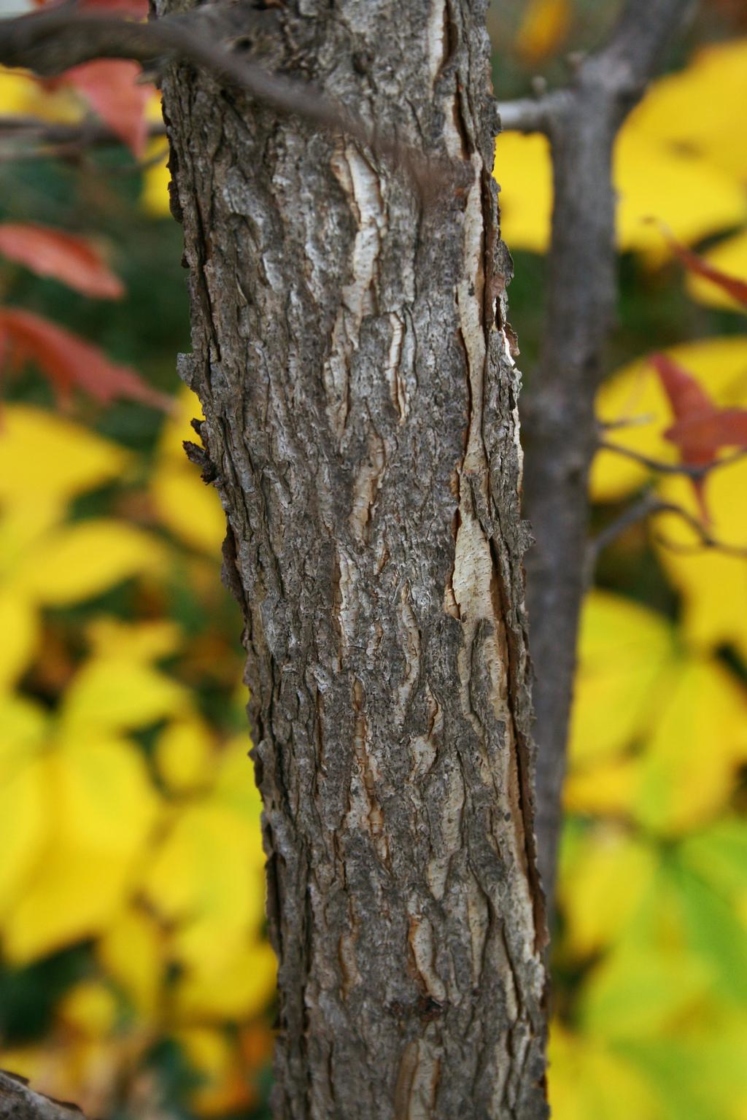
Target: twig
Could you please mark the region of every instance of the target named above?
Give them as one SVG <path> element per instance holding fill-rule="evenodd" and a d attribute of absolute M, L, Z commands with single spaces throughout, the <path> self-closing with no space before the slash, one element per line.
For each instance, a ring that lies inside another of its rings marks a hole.
<path fill-rule="evenodd" d="M 730 454 L 718 459 L 714 459 L 704 464 L 690 465 L 682 463 L 674 464 L 655 459 L 633 449 L 601 439 L 597 445 L 600 450 L 605 450 L 616 453 L 652 470 L 660 473 L 680 475 L 696 480 L 704 478 L 708 474 L 719 468 L 733 464 L 747 456 L 747 448 L 741 448 Z"/>
<path fill-rule="evenodd" d="M 554 170 L 554 207 L 544 328 L 538 367 L 531 375 L 521 406 L 525 448 L 524 499 L 537 544 L 527 555 L 527 594 L 530 617 L 530 645 L 536 673 L 535 698 L 537 744 L 537 833 L 540 869 L 549 902 L 553 897 L 567 734 L 579 614 L 585 586 L 588 521 L 588 474 L 598 437 L 592 402 L 601 379 L 603 346 L 612 324 L 617 293 L 611 155 L 617 129 L 644 90 L 666 46 L 687 13 L 691 0 L 628 0 L 606 47 L 580 61 L 570 87 L 561 96 L 554 92 L 541 97 L 533 109 L 504 107 L 504 121 L 526 128 L 534 117 L 551 139 Z"/>
<path fill-rule="evenodd" d="M 90 117 L 77 124 L 67 124 L 51 123 L 34 117 L 10 116 L 0 116 L 0 162 L 52 158 L 67 159 L 91 148 L 122 144 L 122 140 L 105 124 Z M 124 170 L 143 170 L 165 158 L 163 152 L 156 156 L 133 164 Z M 153 123 L 148 130 L 148 139 L 166 138 L 166 132 L 164 123 Z"/>
<path fill-rule="evenodd" d="M 652 516 L 667 513 L 678 515 L 695 531 L 700 538 L 701 542 L 700 546 L 691 546 L 672 541 L 660 534 L 656 535 L 655 539 L 663 546 L 668 548 L 672 551 L 688 555 L 707 549 L 716 550 L 725 554 L 747 560 L 747 547 L 741 547 L 728 544 L 711 535 L 698 518 L 677 504 L 661 501 L 651 511 Z"/>
<path fill-rule="evenodd" d="M 594 538 L 588 542 L 586 562 L 586 583 L 587 589 L 592 585 L 595 567 L 601 553 L 615 541 L 623 533 L 628 529 L 644 520 L 650 515 L 661 508 L 662 502 L 653 492 L 649 491 L 636 502 L 629 506 Z"/>
<path fill-rule="evenodd" d="M 0 22 L 0 64 L 27 68 L 44 77 L 55 76 L 76 65 L 98 58 L 131 59 L 146 65 L 175 60 L 190 62 L 212 73 L 220 82 L 238 87 L 277 112 L 299 116 L 324 129 L 345 133 L 369 147 L 375 154 L 405 168 L 425 193 L 433 189 L 434 178 L 444 180 L 448 171 L 453 180 L 458 166 L 430 160 L 325 96 L 311 86 L 273 73 L 254 59 L 235 54 L 231 48 L 245 26 L 247 7 L 239 3 L 232 5 L 207 4 L 185 13 L 170 15 L 148 23 L 137 23 L 104 13 L 78 10 L 68 5 L 54 6 Z"/>

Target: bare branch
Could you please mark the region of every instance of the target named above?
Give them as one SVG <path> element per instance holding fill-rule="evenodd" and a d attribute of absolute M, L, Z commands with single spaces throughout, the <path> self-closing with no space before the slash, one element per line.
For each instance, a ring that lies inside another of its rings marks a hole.
<path fill-rule="evenodd" d="M 503 131 L 535 132 L 549 133 L 553 117 L 565 96 L 564 90 L 555 93 L 534 98 L 520 99 L 514 101 L 501 103 L 499 107 L 501 126 Z"/>
<path fill-rule="evenodd" d="M 747 456 L 747 448 L 741 448 L 726 456 L 699 465 L 673 464 L 652 458 L 625 446 L 616 444 L 603 439 L 598 442 L 598 448 L 616 453 L 652 470 L 660 473 L 682 475 L 695 480 L 701 479 L 716 469 L 733 464 Z"/>
<path fill-rule="evenodd" d="M 562 786 L 579 614 L 585 583 L 588 524 L 588 472 L 598 439 L 592 402 L 601 379 L 603 347 L 612 324 L 617 294 L 614 213 L 611 165 L 613 144 L 618 128 L 652 76 L 661 54 L 686 14 L 691 0 L 628 0 L 609 41 L 602 50 L 579 61 L 570 89 L 543 99 L 539 117 L 546 116 L 554 163 L 554 206 L 544 329 L 538 368 L 531 374 L 521 407 L 526 453 L 524 483 L 525 508 L 537 543 L 527 556 L 527 593 L 530 616 L 532 657 L 536 673 L 535 701 L 538 750 L 537 789 L 537 830 L 541 872 L 549 900 L 553 896 Z"/>
<path fill-rule="evenodd" d="M 0 162 L 35 159 L 56 158 L 68 159 L 93 148 L 115 145 L 121 146 L 122 140 L 103 122 L 89 116 L 77 124 L 51 123 L 36 117 L 20 116 L 0 116 Z M 118 170 L 142 170 L 164 159 L 165 150 L 155 157 L 132 164 L 127 168 Z M 165 138 L 166 134 L 165 126 L 161 123 L 152 123 L 148 130 L 148 139 Z"/>
<path fill-rule="evenodd" d="M 169 16 L 147 23 L 138 23 L 101 12 L 79 10 L 68 5 L 54 6 L 0 22 L 0 65 L 28 68 L 42 76 L 55 76 L 76 65 L 98 58 L 131 59 L 146 65 L 176 60 L 190 62 L 212 73 L 220 82 L 241 88 L 257 100 L 281 113 L 297 115 L 322 128 L 347 134 L 370 148 L 375 154 L 405 168 L 424 191 L 432 189 L 434 179 L 455 178 L 456 168 L 430 162 L 394 137 L 383 133 L 309 85 L 271 72 L 254 59 L 236 54 L 232 48 L 240 35 L 248 10 L 239 2 L 234 5 L 207 4 L 183 14 Z"/>
<path fill-rule="evenodd" d="M 713 536 L 696 516 L 677 504 L 663 501 L 657 503 L 651 511 L 651 515 L 656 515 L 668 513 L 677 515 L 693 529 L 699 537 L 701 542 L 699 546 L 690 546 L 672 541 L 660 534 L 655 535 L 658 543 L 674 552 L 687 555 L 696 553 L 709 548 L 737 558 L 747 559 L 747 547 L 742 547 L 730 545 Z"/>
<path fill-rule="evenodd" d="M 587 588 L 591 586 L 597 561 L 602 552 L 623 534 L 626 530 L 643 521 L 650 515 L 658 510 L 663 505 L 653 492 L 649 491 L 626 509 L 588 543 L 586 563 L 586 582 Z"/>

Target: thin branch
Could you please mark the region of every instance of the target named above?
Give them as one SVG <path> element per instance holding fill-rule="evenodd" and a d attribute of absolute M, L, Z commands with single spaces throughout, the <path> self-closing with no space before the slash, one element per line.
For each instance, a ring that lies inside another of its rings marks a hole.
<path fill-rule="evenodd" d="M 443 161 L 429 160 L 307 84 L 291 80 L 270 71 L 254 59 L 235 53 L 232 49 L 246 27 L 246 20 L 257 16 L 257 11 L 239 3 L 232 5 L 207 4 L 186 13 L 163 17 L 148 23 L 136 23 L 116 16 L 63 5 L 47 8 L 0 22 L 0 65 L 27 68 L 44 77 L 57 76 L 69 68 L 97 58 L 132 59 L 147 66 L 175 60 L 192 63 L 213 74 L 222 83 L 236 86 L 280 113 L 297 115 L 324 129 L 341 132 L 363 143 L 377 155 L 405 168 L 424 191 L 432 190 L 434 179 L 455 178 L 457 164 L 447 167 Z"/>
<path fill-rule="evenodd" d="M 116 145 L 121 147 L 123 141 L 105 123 L 90 117 L 76 124 L 51 123 L 35 117 L 19 116 L 0 116 L 0 162 L 55 158 L 70 159 L 89 149 Z M 141 171 L 161 161 L 165 155 L 164 151 L 155 156 L 131 165 L 121 171 Z M 164 123 L 152 123 L 148 129 L 148 139 L 166 138 L 166 131 Z"/>
<path fill-rule="evenodd" d="M 504 119 L 525 127 L 533 113 L 551 139 L 554 175 L 554 205 L 544 327 L 538 368 L 530 373 L 520 406 L 525 446 L 524 507 L 537 542 L 527 555 L 527 595 L 530 619 L 530 646 L 536 674 L 535 699 L 537 744 L 537 831 L 541 874 L 550 902 L 553 896 L 568 722 L 574 670 L 578 620 L 585 585 L 588 530 L 588 473 L 599 435 L 592 403 L 603 372 L 602 352 L 613 322 L 617 293 L 614 206 L 611 172 L 612 151 L 617 130 L 653 75 L 664 48 L 684 19 L 691 0 L 628 0 L 605 48 L 579 61 L 571 85 L 562 95 L 550 94 L 540 99 L 540 107 L 507 111 Z"/>
<path fill-rule="evenodd" d="M 498 104 L 502 131 L 536 132 L 549 133 L 553 117 L 558 110 L 565 95 L 563 90 L 554 93 L 533 98 L 519 99 Z"/>
<path fill-rule="evenodd" d="M 598 448 L 619 454 L 647 468 L 660 473 L 686 476 L 691 479 L 699 480 L 715 470 L 732 464 L 747 456 L 747 448 L 741 448 L 726 456 L 699 465 L 673 464 L 655 459 L 633 449 L 601 439 L 598 443 Z"/>
<path fill-rule="evenodd" d="M 643 521 L 650 515 L 661 508 L 662 502 L 653 492 L 649 491 L 642 496 L 639 500 L 628 507 L 588 543 L 586 565 L 586 584 L 587 588 L 592 585 L 594 573 L 598 559 L 602 552 L 621 536 L 624 532 Z"/>
<path fill-rule="evenodd" d="M 672 541 L 658 533 L 655 538 L 661 545 L 681 554 L 690 555 L 706 549 L 715 550 L 740 559 L 747 559 L 747 547 L 732 546 L 711 535 L 706 528 L 698 518 L 677 504 L 663 501 L 658 503 L 651 511 L 652 516 L 667 513 L 678 515 L 699 537 L 701 542 L 700 546 L 689 546 Z"/>

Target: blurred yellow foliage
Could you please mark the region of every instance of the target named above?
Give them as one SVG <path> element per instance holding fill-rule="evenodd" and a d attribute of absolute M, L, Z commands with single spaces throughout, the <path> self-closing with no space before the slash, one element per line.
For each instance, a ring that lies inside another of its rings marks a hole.
<path fill-rule="evenodd" d="M 655 81 L 644 99 L 626 121 L 615 144 L 613 177 L 618 196 L 617 239 L 620 250 L 640 252 L 651 263 L 661 263 L 671 252 L 657 222 L 666 224 L 677 239 L 688 244 L 743 224 L 747 218 L 747 124 L 744 107 L 747 102 L 747 40 L 707 48 L 683 72 Z M 497 137 L 494 175 L 501 185 L 502 234 L 510 248 L 542 253 L 549 247 L 552 194 L 552 172 L 548 142 L 544 136 L 506 133 Z M 744 266 L 738 242 L 736 249 L 728 249 L 725 264 Z M 526 27 L 550 6 L 539 2 L 529 8 Z M 552 18 L 545 12 L 542 25 L 552 38 Z M 699 280 L 695 291 L 703 291 Z"/>
<path fill-rule="evenodd" d="M 526 65 L 533 65 L 553 54 L 561 47 L 569 32 L 573 15 L 571 0 L 529 0 L 513 47 Z"/>
<path fill-rule="evenodd" d="M 123 619 L 94 608 L 80 634 L 86 644 L 60 661 L 59 695 L 52 711 L 34 696 L 33 680 L 49 678 L 47 636 L 51 613 L 81 605 L 126 582 L 137 582 L 147 602 L 162 595 L 177 573 L 191 572 L 190 548 L 209 556 L 215 586 L 224 519 L 217 497 L 183 456 L 181 440 L 195 437 L 188 420 L 198 412 L 193 396 L 182 393 L 178 420 L 166 421 L 151 480 L 150 510 L 159 523 L 135 526 L 115 517 L 71 518 L 70 502 L 90 490 L 139 477 L 133 455 L 59 417 L 29 407 L 6 405 L 0 461 L 12 466 L 17 485 L 0 485 L 0 624 L 6 628 L 0 656 L 0 845 L 0 937 L 5 968 L 23 967 L 86 939 L 92 940 L 94 974 L 70 989 L 55 1007 L 55 1027 L 47 1040 L 22 1050 L 0 1050 L 0 1063 L 32 1076 L 39 1088 L 105 1112 L 113 1107 L 112 1093 L 124 1077 L 136 1098 L 141 1090 L 141 1060 L 159 1038 L 174 1037 L 206 1080 L 193 1090 L 193 1107 L 206 1113 L 255 1100 L 254 1069 L 269 1056 L 267 1040 L 254 1066 L 246 1067 L 241 1040 L 226 1029 L 228 1023 L 255 1023 L 265 1040 L 270 1037 L 261 1017 L 274 992 L 275 958 L 264 937 L 264 862 L 259 825 L 260 803 L 247 756 L 250 743 L 244 734 L 227 738 L 198 713 L 198 696 L 160 662 L 178 663 L 186 645 L 183 628 L 166 614 Z M 160 500 L 168 473 L 178 481 L 184 505 L 177 515 Z M 145 753 L 136 737 L 147 730 L 153 749 Z"/>
<path fill-rule="evenodd" d="M 618 195 L 617 236 L 618 248 L 642 253 L 653 262 L 659 262 L 671 253 L 659 226 L 652 218 L 664 223 L 681 242 L 692 243 L 708 235 L 742 224 L 747 218 L 747 193 L 740 183 L 703 155 L 669 146 L 636 126 L 634 117 L 629 119 L 620 132 L 614 151 L 614 180 Z M 502 235 L 512 250 L 523 249 L 543 254 L 549 246 L 552 202 L 552 171 L 549 143 L 544 135 L 507 132 L 497 138 L 494 174 L 502 189 L 500 195 Z"/>

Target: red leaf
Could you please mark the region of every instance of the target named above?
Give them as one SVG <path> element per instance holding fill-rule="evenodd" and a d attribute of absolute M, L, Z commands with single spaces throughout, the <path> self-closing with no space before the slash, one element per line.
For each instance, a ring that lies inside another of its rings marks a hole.
<path fill-rule="evenodd" d="M 148 132 L 148 125 L 145 115 L 145 109 L 152 90 L 152 86 L 135 83 L 142 70 L 137 63 L 126 60 L 95 60 L 70 69 L 62 77 L 61 82 L 73 86 L 87 99 L 95 111 L 109 127 L 132 151 L 136 158 L 140 158 L 144 153 Z"/>
<path fill-rule="evenodd" d="M 738 278 L 725 273 L 711 264 L 702 257 L 692 251 L 672 237 L 665 229 L 665 235 L 674 253 L 688 271 L 694 273 L 715 284 L 743 306 L 747 307 L 747 281 Z"/>
<path fill-rule="evenodd" d="M 694 378 L 666 354 L 654 354 L 650 359 L 659 376 L 675 417 L 675 423 L 664 432 L 664 437 L 677 446 L 683 464 L 689 467 L 705 467 L 715 462 L 720 449 L 727 447 L 747 448 L 747 410 L 738 408 L 718 408 Z M 707 474 L 691 479 L 704 521 L 709 522 L 710 518 L 705 501 L 705 488 Z"/>
<path fill-rule="evenodd" d="M 710 462 L 718 448 L 732 447 L 747 448 L 747 410 L 735 408 L 714 411 L 710 414 L 678 422 L 667 430 L 664 437 L 681 446 L 684 442 L 693 443 L 712 450 Z"/>
<path fill-rule="evenodd" d="M 703 443 L 698 435 L 688 438 L 687 427 L 690 421 L 713 417 L 717 411 L 711 399 L 695 379 L 667 355 L 659 353 L 651 356 L 650 360 L 657 372 L 670 403 L 676 423 L 664 433 L 665 437 L 678 446 L 683 460 L 687 465 L 702 465 L 714 459 L 715 447 L 707 440 Z"/>
<path fill-rule="evenodd" d="M 11 260 L 24 265 L 39 275 L 52 277 L 85 295 L 97 298 L 120 299 L 125 291 L 121 281 L 107 266 L 98 250 L 86 239 L 34 224 L 0 223 L 0 252 Z"/>
<path fill-rule="evenodd" d="M 102 403 L 107 403 L 114 399 L 129 398 L 166 410 L 173 408 L 172 399 L 150 387 L 130 368 L 113 363 L 96 347 L 54 324 L 29 312 L 16 309 L 0 309 L 0 355 L 13 368 L 18 368 L 28 362 L 33 362 L 49 377 L 61 399 L 68 400 L 74 387 L 80 388 Z"/>

